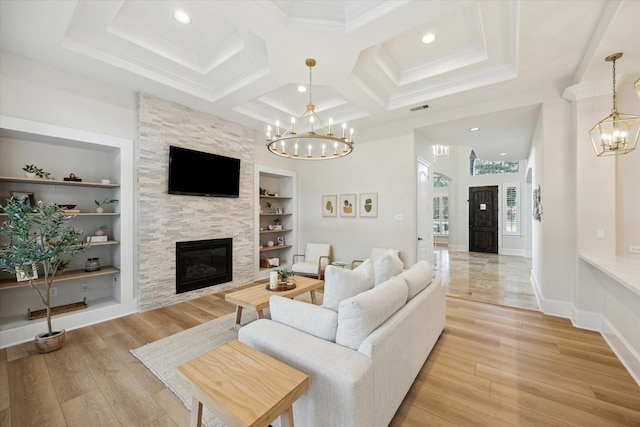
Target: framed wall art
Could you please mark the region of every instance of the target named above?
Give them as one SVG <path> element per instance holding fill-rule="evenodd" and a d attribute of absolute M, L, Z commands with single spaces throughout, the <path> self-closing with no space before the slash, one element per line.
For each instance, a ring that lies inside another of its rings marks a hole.
<path fill-rule="evenodd" d="M 357 205 L 356 200 L 357 202 L 357 194 L 341 194 L 340 197 L 340 206 L 339 204 L 340 212 L 340 217 L 356 217 Z"/>
<path fill-rule="evenodd" d="M 27 281 L 31 278 L 35 280 L 36 279 L 38 279 L 38 274 L 37 267 L 35 263 L 34 263 L 30 266 L 32 270 L 30 276 L 25 270 L 25 266 L 17 268 L 16 271 L 16 278 L 18 282 Z"/>
<path fill-rule="evenodd" d="M 377 193 L 360 193 L 360 217 L 377 217 L 378 213 L 378 197 Z"/>
<path fill-rule="evenodd" d="M 533 192 L 532 197 L 533 195 L 533 206 L 532 213 L 533 219 L 541 222 L 542 211 L 541 196 L 541 189 L 539 185 Z"/>
<path fill-rule="evenodd" d="M 13 197 L 17 199 L 27 199 L 27 201 L 33 210 L 34 208 L 35 210 L 36 204 L 35 197 L 33 192 L 14 191 L 10 191 L 11 198 L 12 197 Z"/>
<path fill-rule="evenodd" d="M 337 195 L 322 195 L 322 217 L 337 217 Z"/>

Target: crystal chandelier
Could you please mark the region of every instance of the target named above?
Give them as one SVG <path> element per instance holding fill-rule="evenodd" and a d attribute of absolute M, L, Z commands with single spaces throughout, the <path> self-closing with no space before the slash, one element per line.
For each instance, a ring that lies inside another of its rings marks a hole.
<path fill-rule="evenodd" d="M 605 58 L 605 61 L 612 62 L 613 100 L 613 104 L 611 112 L 607 117 L 595 125 L 589 132 L 592 143 L 597 156 L 618 155 L 627 154 L 635 149 L 640 135 L 640 126 L 636 126 L 640 123 L 640 116 L 635 115 L 618 113 L 616 107 L 616 76 L 615 61 L 624 55 L 621 53 L 615 53 Z"/>
<path fill-rule="evenodd" d="M 309 68 L 309 103 L 306 107 L 306 111 L 298 118 L 292 117 L 290 123 L 290 127 L 281 133 L 280 121 L 276 121 L 274 135 L 272 127 L 268 126 L 267 135 L 267 147 L 270 152 L 279 156 L 291 159 L 310 160 L 323 160 L 343 157 L 351 153 L 354 147 L 354 130 L 350 129 L 348 137 L 346 131 L 347 127 L 346 123 L 342 123 L 342 136 L 333 135 L 333 122 L 331 118 L 326 126 L 315 112 L 315 106 L 312 101 L 312 69 L 316 64 L 315 59 L 307 59 L 306 64 Z M 308 131 L 296 132 L 296 123 L 302 129 L 308 129 Z"/>

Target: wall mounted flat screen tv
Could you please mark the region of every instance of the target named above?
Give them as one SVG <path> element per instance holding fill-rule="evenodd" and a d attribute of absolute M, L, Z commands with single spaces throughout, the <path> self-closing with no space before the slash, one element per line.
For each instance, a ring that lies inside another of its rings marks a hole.
<path fill-rule="evenodd" d="M 181 195 L 238 198 L 240 182 L 240 159 L 232 158 L 174 146 L 170 146 L 169 163 L 168 193 Z"/>

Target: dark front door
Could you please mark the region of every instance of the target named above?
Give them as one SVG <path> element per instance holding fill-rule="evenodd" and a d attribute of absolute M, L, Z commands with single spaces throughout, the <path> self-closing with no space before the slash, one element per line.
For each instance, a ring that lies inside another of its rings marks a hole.
<path fill-rule="evenodd" d="M 469 187 L 469 251 L 478 252 L 498 253 L 498 186 L 486 186 L 482 187 Z"/>

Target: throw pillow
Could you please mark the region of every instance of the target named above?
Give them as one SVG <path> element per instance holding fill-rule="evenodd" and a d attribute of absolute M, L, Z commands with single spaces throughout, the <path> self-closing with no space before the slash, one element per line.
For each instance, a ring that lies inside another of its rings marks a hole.
<path fill-rule="evenodd" d="M 390 278 L 397 275 L 402 272 L 404 265 L 400 258 L 395 254 L 393 250 L 389 250 L 388 252 L 376 260 L 374 264 L 375 280 L 375 284 L 376 286 L 386 281 Z"/>
<path fill-rule="evenodd" d="M 370 260 L 367 260 L 354 270 L 350 270 L 330 265 L 326 268 L 325 275 L 323 303 L 323 307 L 336 311 L 341 301 L 356 295 L 373 287 L 373 268 Z"/>
<path fill-rule="evenodd" d="M 363 293 L 342 301 L 339 306 L 338 313 L 338 324 L 335 343 L 357 350 L 364 339 L 406 303 L 408 291 L 405 280 L 400 277 L 394 277 L 389 280 Z"/>
<path fill-rule="evenodd" d="M 425 260 L 421 260 L 408 270 L 400 274 L 406 281 L 408 289 L 408 300 L 412 299 L 416 295 L 430 284 L 433 279 L 433 267 L 431 263 Z"/>
<path fill-rule="evenodd" d="M 336 312 L 316 305 L 275 295 L 270 298 L 269 306 L 271 319 L 278 322 L 292 327 L 325 340 L 335 342 L 338 316 Z"/>

